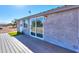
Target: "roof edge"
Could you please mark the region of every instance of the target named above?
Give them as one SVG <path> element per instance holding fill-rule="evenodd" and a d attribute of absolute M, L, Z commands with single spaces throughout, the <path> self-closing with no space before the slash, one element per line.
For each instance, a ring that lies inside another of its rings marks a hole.
<path fill-rule="evenodd" d="M 32 15 L 28 16 L 18 19 L 18 20 L 22 20 L 26 18 L 30 18 L 37 17 L 45 15 L 47 15 L 59 12 L 69 10 L 77 8 L 79 8 L 79 5 L 64 5 L 64 6 L 53 9 L 42 12 Z"/>

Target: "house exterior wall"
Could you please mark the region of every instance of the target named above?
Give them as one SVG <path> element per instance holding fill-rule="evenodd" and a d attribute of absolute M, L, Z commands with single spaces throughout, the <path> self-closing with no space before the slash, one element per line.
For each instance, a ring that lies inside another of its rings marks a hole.
<path fill-rule="evenodd" d="M 56 45 L 66 48 L 72 50 L 79 52 L 79 22 L 78 24 L 79 20 L 79 8 L 75 8 L 77 9 L 68 10 L 56 13 L 51 14 L 46 16 L 46 18 L 44 24 L 44 40 Z M 23 27 L 23 33 L 27 35 L 30 35 L 30 19 L 28 19 L 28 26 L 27 27 Z M 21 20 L 16 23 L 18 23 L 17 26 L 19 32 L 20 30 L 20 22 Z"/>
<path fill-rule="evenodd" d="M 66 48 L 79 52 L 79 44 L 78 40 L 79 42 L 78 36 L 79 30 L 77 29 L 79 29 L 78 25 L 79 25 L 78 23 L 79 19 L 79 9 L 74 9 L 70 10 L 62 12 L 52 14 L 48 15 L 47 20 L 46 18 L 46 22 L 44 22 L 44 30 L 45 28 L 44 33 L 44 40 L 45 40 L 49 42 L 63 47 Z"/>
<path fill-rule="evenodd" d="M 29 19 L 27 20 L 28 22 L 27 26 L 23 28 L 23 33 L 27 35 L 30 35 L 30 20 Z"/>
<path fill-rule="evenodd" d="M 17 23 L 17 30 L 18 32 L 22 32 L 24 28 L 24 24 L 23 20 L 18 20 Z"/>
<path fill-rule="evenodd" d="M 79 46 L 79 9 L 77 13 L 78 13 L 78 22 L 77 20 L 78 27 L 77 25 L 78 28 L 78 32 L 77 30 L 78 34 L 78 38 L 77 36 L 78 40 L 78 48 Z"/>

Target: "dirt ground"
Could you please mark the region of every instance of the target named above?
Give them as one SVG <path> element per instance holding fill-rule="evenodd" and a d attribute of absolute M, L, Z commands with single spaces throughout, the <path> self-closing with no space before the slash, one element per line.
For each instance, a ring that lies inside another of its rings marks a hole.
<path fill-rule="evenodd" d="M 0 33 L 6 33 L 16 31 L 18 29 L 11 27 L 13 26 L 3 26 L 5 27 L 0 27 L 1 28 L 3 29 L 0 29 Z"/>

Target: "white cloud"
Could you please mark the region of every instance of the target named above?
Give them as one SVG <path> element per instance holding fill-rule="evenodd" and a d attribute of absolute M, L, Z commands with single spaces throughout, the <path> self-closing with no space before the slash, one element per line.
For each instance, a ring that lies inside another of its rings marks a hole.
<path fill-rule="evenodd" d="M 26 5 L 12 5 L 13 8 L 19 9 L 23 9 Z"/>

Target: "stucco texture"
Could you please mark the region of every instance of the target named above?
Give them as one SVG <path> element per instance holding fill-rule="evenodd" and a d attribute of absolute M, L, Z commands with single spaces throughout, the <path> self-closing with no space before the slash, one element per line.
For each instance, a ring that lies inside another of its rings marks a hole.
<path fill-rule="evenodd" d="M 79 9 L 73 9 L 71 10 L 65 11 L 57 13 L 51 14 L 47 16 L 46 22 L 44 22 L 44 36 L 45 40 L 50 42 L 61 46 L 69 49 L 75 50 L 79 50 L 78 44 L 79 46 L 78 39 L 78 13 Z"/>

